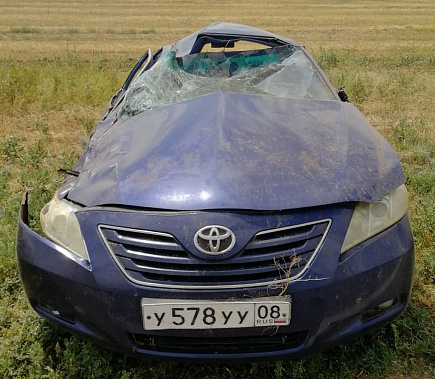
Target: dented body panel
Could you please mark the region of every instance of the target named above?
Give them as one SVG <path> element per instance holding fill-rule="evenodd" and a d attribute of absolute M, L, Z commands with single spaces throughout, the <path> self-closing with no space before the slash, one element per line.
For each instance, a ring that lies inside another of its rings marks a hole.
<path fill-rule="evenodd" d="M 374 202 L 404 182 L 404 174 L 395 153 L 381 135 L 371 128 L 353 105 L 341 102 L 275 98 L 218 92 L 209 95 L 146 112 L 121 121 L 101 135 L 95 134 L 91 139 L 79 177 L 68 198 L 78 203 L 89 206 L 114 204 L 176 210 L 215 209 L 246 209 L 275 210 L 292 209 L 344 202 L 361 201 Z"/>

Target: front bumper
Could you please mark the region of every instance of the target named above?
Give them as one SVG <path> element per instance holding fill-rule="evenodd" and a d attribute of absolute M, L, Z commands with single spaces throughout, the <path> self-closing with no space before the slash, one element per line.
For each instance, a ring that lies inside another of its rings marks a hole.
<path fill-rule="evenodd" d="M 33 308 L 44 317 L 72 331 L 125 354 L 142 355 L 157 359 L 187 359 L 201 361 L 216 361 L 296 358 L 331 347 L 349 338 L 361 335 L 392 321 L 404 310 L 410 295 L 414 263 L 414 251 L 410 224 L 408 215 L 392 227 L 348 252 L 340 258 L 336 240 L 325 241 L 315 261 L 302 278 L 288 284 L 284 292 L 292 297 L 292 316 L 290 325 L 276 329 L 253 328 L 199 331 L 172 331 L 144 332 L 140 304 L 142 298 L 181 299 L 218 299 L 275 296 L 282 290 L 261 287 L 245 289 L 207 290 L 192 290 L 153 288 L 134 284 L 125 277 L 107 252 L 101 240 L 95 239 L 87 245 L 91 258 L 91 266 L 73 260 L 56 245 L 31 230 L 26 223 L 27 205 L 23 203 L 20 215 L 17 243 L 18 264 L 26 293 Z M 336 224 L 336 229 L 330 233 L 339 232 L 344 238 L 345 226 Z M 92 218 L 96 224 L 103 213 L 94 212 Z M 351 211 L 342 209 L 345 220 L 349 218 Z M 385 303 L 389 305 L 378 308 Z"/>

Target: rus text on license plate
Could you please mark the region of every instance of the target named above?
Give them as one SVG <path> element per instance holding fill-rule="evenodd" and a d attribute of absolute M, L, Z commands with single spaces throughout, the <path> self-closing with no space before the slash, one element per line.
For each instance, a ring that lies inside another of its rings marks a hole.
<path fill-rule="evenodd" d="M 186 329 L 215 329 L 272 326 L 282 326 L 290 324 L 291 308 L 290 296 L 275 297 L 261 298 L 249 300 L 210 301 L 194 300 L 195 301 L 186 300 L 142 299 L 141 303 L 143 320 L 145 330 Z"/>

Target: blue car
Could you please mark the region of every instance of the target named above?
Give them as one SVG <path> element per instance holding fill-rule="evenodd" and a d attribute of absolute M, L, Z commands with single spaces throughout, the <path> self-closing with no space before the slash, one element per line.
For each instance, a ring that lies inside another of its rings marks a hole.
<path fill-rule="evenodd" d="M 387 324 L 402 313 L 410 297 L 414 260 L 414 251 L 404 174 L 394 150 L 347 99 L 344 90 L 336 91 L 304 47 L 289 39 L 241 24 L 215 23 L 177 42 L 142 56 L 119 91 L 113 97 L 102 120 L 96 125 L 85 151 L 73 169 L 64 171 L 67 179 L 40 212 L 43 237 L 29 227 L 27 193 L 22 200 L 18 232 L 17 255 L 22 281 L 30 303 L 37 313 L 64 328 L 122 353 L 158 359 L 200 361 L 242 361 L 296 358 L 331 347 Z"/>

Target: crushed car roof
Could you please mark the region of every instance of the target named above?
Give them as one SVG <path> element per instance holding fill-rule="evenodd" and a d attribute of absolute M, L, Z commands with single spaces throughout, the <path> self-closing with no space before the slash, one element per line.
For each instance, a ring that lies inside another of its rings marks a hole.
<path fill-rule="evenodd" d="M 290 39 L 276 35 L 272 33 L 255 28 L 250 26 L 239 24 L 224 22 L 215 22 L 175 43 L 172 48 L 176 51 L 177 57 L 185 56 L 194 52 L 195 44 L 202 36 L 222 35 L 229 36 L 233 35 L 238 37 L 243 36 L 248 39 L 258 37 L 263 38 L 266 42 L 268 38 L 271 41 L 279 41 L 283 44 L 290 44 L 298 46 L 296 42 Z"/>
<path fill-rule="evenodd" d="M 236 93 L 213 83 L 212 89 L 203 95 L 181 97 L 169 102 L 165 99 L 155 107 L 143 107 L 112 124 L 110 118 L 96 126 L 85 154 L 76 167 L 80 174 L 68 195 L 69 199 L 86 206 L 113 205 L 178 210 L 231 209 L 281 210 L 357 201 L 374 202 L 404 182 L 404 174 L 395 153 L 382 136 L 369 125 L 362 114 L 351 104 L 328 98 L 296 98 L 265 93 L 253 94 L 248 91 Z M 195 46 L 201 37 L 212 39 L 218 35 L 228 42 L 243 35 L 243 40 L 271 41 L 270 46 L 298 45 L 291 40 L 247 26 L 225 23 L 215 23 L 166 48 L 166 52 L 176 51 L 178 58 L 198 53 Z M 152 89 L 153 80 L 142 83 L 138 80 L 139 85 L 132 90 Z M 129 99 L 127 91 L 124 108 Z"/>

